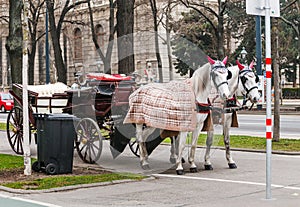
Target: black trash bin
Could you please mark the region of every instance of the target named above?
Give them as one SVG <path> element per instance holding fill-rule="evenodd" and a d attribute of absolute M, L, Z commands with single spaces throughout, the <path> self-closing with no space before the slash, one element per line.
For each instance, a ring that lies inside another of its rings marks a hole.
<path fill-rule="evenodd" d="M 75 125 L 78 120 L 75 116 L 68 114 L 34 114 L 35 119 L 36 123 L 37 133 L 37 161 L 32 164 L 32 169 L 35 171 L 44 171 L 48 174 L 59 174 L 72 173 L 73 165 L 74 141 L 76 137 Z"/>

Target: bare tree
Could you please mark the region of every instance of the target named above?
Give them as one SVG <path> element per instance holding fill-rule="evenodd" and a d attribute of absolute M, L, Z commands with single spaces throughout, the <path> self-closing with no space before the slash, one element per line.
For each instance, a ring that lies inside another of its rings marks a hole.
<path fill-rule="evenodd" d="M 280 137 L 280 79 L 279 75 L 280 71 L 279 66 L 279 52 L 278 47 L 279 49 L 278 36 L 279 31 L 278 28 L 278 19 L 275 19 L 274 23 L 275 43 L 274 49 L 275 49 L 274 68 L 274 112 L 274 116 L 273 120 L 274 124 L 273 131 L 273 141 L 279 141 Z"/>
<path fill-rule="evenodd" d="M 174 0 L 168 0 L 168 2 L 164 9 L 163 8 L 163 12 L 162 16 L 165 16 L 165 21 L 160 20 L 162 21 L 161 22 L 166 31 L 166 38 L 165 42 L 167 47 L 168 58 L 169 70 L 169 79 L 172 80 L 174 79 L 173 70 L 173 64 L 171 46 L 171 33 L 173 26 L 171 22 L 173 21 L 172 12 L 173 8 L 177 6 L 178 5 L 178 1 Z M 162 18 L 163 20 L 163 17 Z"/>
<path fill-rule="evenodd" d="M 62 30 L 62 26 L 66 15 L 69 11 L 78 6 L 82 4 L 87 3 L 90 1 L 88 0 L 83 0 L 81 1 L 79 0 L 75 2 L 70 2 L 70 0 L 66 0 L 59 17 L 57 24 L 56 25 L 55 12 L 55 1 L 53 0 L 46 0 L 47 10 L 48 8 L 49 20 L 50 32 L 52 39 L 52 44 L 54 52 L 55 63 L 56 71 L 57 69 L 58 81 L 60 82 L 67 83 L 67 68 L 64 62 L 60 43 L 60 37 Z"/>
<path fill-rule="evenodd" d="M 198 12 L 201 16 L 205 18 L 208 24 L 210 24 L 214 31 L 214 35 L 216 36 L 217 44 L 217 52 L 218 58 L 223 58 L 225 53 L 224 50 L 224 18 L 226 10 L 227 0 L 218 0 L 217 3 L 217 10 L 215 11 L 211 4 L 204 1 L 197 1 L 183 0 L 179 0 L 180 2 L 188 8 L 192 9 Z"/>
<path fill-rule="evenodd" d="M 7 39 L 6 48 L 8 52 L 9 56 L 11 70 L 11 74 L 12 82 L 15 83 L 22 83 L 22 24 L 21 17 L 23 4 L 22 0 L 10 0 L 9 3 L 9 35 Z"/>
<path fill-rule="evenodd" d="M 107 47 L 105 56 L 104 53 L 101 49 L 97 41 L 96 33 L 95 32 L 94 23 L 93 12 L 91 7 L 90 0 L 88 3 L 90 19 L 90 22 L 92 34 L 92 39 L 98 54 L 99 54 L 100 57 L 104 64 L 104 69 L 105 73 L 111 73 L 111 59 L 114 42 L 115 26 L 115 18 L 114 14 L 115 14 L 116 1 L 112 0 L 109 0 L 110 4 L 109 9 L 110 7 L 109 26 L 109 38 Z"/>
<path fill-rule="evenodd" d="M 117 31 L 118 59 L 118 72 L 122 74 L 128 74 L 134 71 L 135 70 L 134 51 L 134 39 L 133 35 L 134 27 L 134 8 L 135 0 L 117 0 Z"/>
<path fill-rule="evenodd" d="M 28 53 L 28 84 L 33 84 L 34 82 L 34 73 L 35 59 L 37 44 L 38 40 L 44 35 L 44 33 L 40 36 L 38 36 L 38 31 L 37 31 L 39 20 L 41 16 L 43 7 L 45 3 L 45 1 L 37 0 L 35 1 L 29 1 L 30 6 L 29 10 L 30 12 L 29 23 L 30 43 L 30 47 Z"/>
<path fill-rule="evenodd" d="M 162 83 L 163 81 L 162 64 L 162 60 L 161 60 L 159 44 L 158 29 L 158 12 L 156 2 L 156 0 L 149 0 L 152 12 L 153 20 L 154 33 L 155 43 L 155 52 L 157 60 L 158 68 L 159 82 Z"/>

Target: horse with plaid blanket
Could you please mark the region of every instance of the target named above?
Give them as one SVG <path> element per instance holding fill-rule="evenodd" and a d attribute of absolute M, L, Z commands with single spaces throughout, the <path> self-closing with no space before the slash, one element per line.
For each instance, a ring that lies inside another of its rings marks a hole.
<path fill-rule="evenodd" d="M 250 65 L 242 65 L 238 60 L 236 61 L 237 65 L 227 68 L 232 74 L 232 78 L 228 81 L 230 93 L 230 97 L 234 97 L 232 98 L 235 99 L 235 94 L 237 93 L 238 89 L 246 99 L 250 100 L 252 104 L 257 102 L 261 98 L 258 89 L 258 83 L 259 79 L 256 73 L 253 72 L 253 68 L 254 62 L 252 61 Z M 237 168 L 237 166 L 231 155 L 230 148 L 230 132 L 229 134 L 230 127 L 239 127 L 233 125 L 234 120 L 237 120 L 236 115 L 236 111 L 228 110 L 230 111 L 224 111 L 222 115 L 223 115 L 221 124 L 223 128 L 223 135 L 226 152 L 226 157 L 228 164 L 229 168 L 232 169 Z M 204 165 L 206 170 L 213 170 L 213 168 L 210 159 L 210 151 L 213 141 L 213 137 L 214 133 L 212 129 L 212 131 L 207 132 L 207 135 L 205 159 Z M 229 108 L 235 106 L 226 106 L 227 104 L 224 106 Z M 236 107 L 239 107 L 236 102 Z"/>
<path fill-rule="evenodd" d="M 183 168 L 181 160 L 183 151 L 186 143 L 187 133 L 193 131 L 192 149 L 196 148 L 198 137 L 201 130 L 209 113 L 197 113 L 197 105 L 208 104 L 208 98 L 212 85 L 216 87 L 221 97 L 227 100 L 229 93 L 227 80 L 231 77 L 231 74 L 225 66 L 227 60 L 227 56 L 223 61 L 215 60 L 208 57 L 209 62 L 196 70 L 191 78 L 182 82 L 173 81 L 167 84 L 159 83 L 149 84 L 141 87 L 129 96 L 129 109 L 123 123 L 132 123 L 136 124 L 136 137 L 140 152 L 140 163 L 143 169 L 149 169 L 148 156 L 145 142 L 148 136 L 153 133 L 156 128 L 164 130 L 179 131 L 179 151 L 176 163 L 177 167 L 176 170 L 177 174 L 183 174 Z M 191 164 L 190 170 L 193 171 L 197 170 L 194 160 L 194 153 L 191 153 L 189 160 Z"/>

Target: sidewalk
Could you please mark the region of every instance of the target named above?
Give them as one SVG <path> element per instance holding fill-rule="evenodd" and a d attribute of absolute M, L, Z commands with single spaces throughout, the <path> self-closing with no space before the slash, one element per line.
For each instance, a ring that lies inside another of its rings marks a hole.
<path fill-rule="evenodd" d="M 280 110 L 281 114 L 289 114 L 300 115 L 300 99 L 283 99 L 281 104 L 281 101 L 280 104 Z M 263 105 L 262 103 L 262 107 L 260 110 L 257 106 L 257 104 L 254 104 L 251 110 L 252 111 L 246 110 L 241 111 L 238 113 L 253 113 L 254 110 L 257 113 L 265 113 L 266 109 L 266 103 L 264 103 Z M 252 104 L 248 101 L 246 105 L 250 108 Z M 274 109 L 274 102 L 272 102 L 272 112 Z M 242 100 L 239 100 L 240 103 L 242 103 Z"/>

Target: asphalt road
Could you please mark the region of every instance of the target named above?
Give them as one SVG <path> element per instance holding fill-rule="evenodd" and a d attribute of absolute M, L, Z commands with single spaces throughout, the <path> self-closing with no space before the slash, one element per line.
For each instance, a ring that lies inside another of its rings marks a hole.
<path fill-rule="evenodd" d="M 266 116 L 262 114 L 238 114 L 239 128 L 231 128 L 231 134 L 235 134 L 244 135 L 254 136 L 265 137 L 265 133 L 266 129 L 265 124 L 265 120 Z M 300 139 L 300 130 L 298 126 L 300 126 L 300 115 L 281 115 L 280 126 L 281 127 L 280 132 L 280 136 L 281 138 L 285 138 Z M 7 117 L 7 113 L 0 113 L 0 122 L 6 122 Z M 222 133 L 222 128 L 219 124 L 215 126 L 216 131 L 217 135 Z"/>
<path fill-rule="evenodd" d="M 136 159 L 128 149 L 115 160 L 113 160 L 108 147 L 108 142 L 105 142 L 102 155 L 99 162 L 102 167 L 120 172 L 121 171 L 139 173 L 152 176 L 152 179 L 148 179 L 141 181 L 86 188 L 80 188 L 80 189 L 46 193 L 40 192 L 29 194 L 10 193 L 6 192 L 0 192 L 4 196 L 11 198 L 23 199 L 27 202 L 31 200 L 36 204 L 42 202 L 47 206 L 78 207 L 113 206 L 127 207 L 132 206 L 163 206 L 172 207 L 176 206 L 233 207 L 254 207 L 280 207 L 284 206 L 293 207 L 299 206 L 300 198 L 300 181 L 299 177 L 300 165 L 300 156 L 272 155 L 272 199 L 266 199 L 265 182 L 265 153 L 233 152 L 233 156 L 237 163 L 238 169 L 228 169 L 223 150 L 215 149 L 212 154 L 212 160 L 214 167 L 214 171 L 205 171 L 203 167 L 203 157 L 204 153 L 203 149 L 197 149 L 196 153 L 197 157 L 196 162 L 199 168 L 199 172 L 195 173 L 189 173 L 187 164 L 185 165 L 186 173 L 182 176 L 177 176 L 173 167 L 168 161 L 169 151 L 169 147 L 161 145 L 153 152 L 149 159 L 152 170 L 146 171 L 142 170 L 139 166 L 137 157 Z M 75 157 L 75 163 L 80 162 Z"/>

